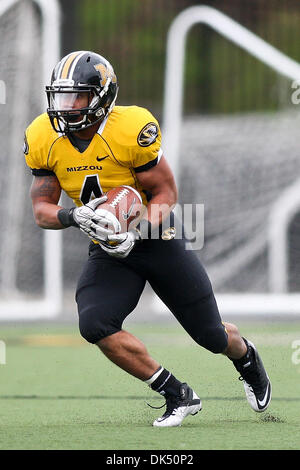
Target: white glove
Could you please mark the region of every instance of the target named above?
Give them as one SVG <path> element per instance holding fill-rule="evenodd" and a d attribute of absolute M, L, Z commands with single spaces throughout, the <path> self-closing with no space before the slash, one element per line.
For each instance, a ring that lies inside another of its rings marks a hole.
<path fill-rule="evenodd" d="M 141 240 L 141 235 L 139 231 L 134 229 L 127 232 L 116 235 L 110 235 L 106 238 L 108 242 L 116 242 L 117 244 L 112 246 L 107 243 L 100 243 L 101 248 L 105 251 L 111 256 L 119 258 L 123 258 L 127 257 L 135 245 L 136 242 Z"/>
<path fill-rule="evenodd" d="M 95 212 L 96 208 L 107 200 L 107 196 L 103 195 L 102 197 L 94 199 L 87 204 L 83 206 L 75 208 L 72 213 L 74 220 L 82 231 L 87 234 L 90 238 L 99 240 L 100 241 L 106 241 L 108 236 L 115 232 L 111 229 L 112 227 L 111 220 L 105 217 L 105 213 L 99 214 Z"/>

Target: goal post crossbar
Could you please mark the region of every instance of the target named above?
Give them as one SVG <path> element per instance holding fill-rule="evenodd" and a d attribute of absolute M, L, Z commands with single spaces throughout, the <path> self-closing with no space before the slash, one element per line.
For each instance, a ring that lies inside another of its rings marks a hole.
<path fill-rule="evenodd" d="M 62 235 L 60 231 L 51 231 L 45 230 L 43 238 L 44 280 L 44 289 L 42 299 L 36 300 L 27 299 L 20 295 L 16 300 L 0 300 L 0 320 L 28 319 L 47 318 L 56 316 L 61 311 L 62 301 Z M 58 0 L 31 0 L 38 7 L 41 15 L 42 25 L 41 31 L 42 61 L 43 66 L 42 77 L 44 84 L 48 82 L 53 68 L 60 58 L 60 32 L 61 12 Z M 16 5 L 20 0 L 2 0 L 0 7 L 0 17 Z M 46 103 L 46 98 L 41 99 L 41 109 Z"/>
<path fill-rule="evenodd" d="M 194 25 L 201 23 L 206 25 L 262 62 L 280 74 L 293 81 L 300 79 L 300 64 L 289 57 L 238 23 L 219 11 L 209 6 L 193 6 L 182 11 L 175 19 L 169 29 L 167 38 L 164 101 L 163 108 L 163 142 L 164 152 L 174 173 L 175 179 L 179 183 L 179 159 L 180 139 L 183 109 L 184 81 L 183 77 L 184 69 L 186 40 L 189 32 Z M 254 314 L 258 312 L 272 314 L 291 313 L 300 315 L 300 295 L 287 293 L 287 232 L 289 224 L 296 211 L 300 206 L 299 196 L 295 197 L 295 193 L 300 187 L 299 181 L 292 189 L 286 191 L 284 196 L 275 201 L 271 210 L 269 221 L 268 242 L 270 294 L 223 294 L 219 296 L 221 312 Z M 160 312 L 165 309 L 157 298 L 154 302 L 154 310 Z M 280 273 L 280 269 L 286 271 Z"/>

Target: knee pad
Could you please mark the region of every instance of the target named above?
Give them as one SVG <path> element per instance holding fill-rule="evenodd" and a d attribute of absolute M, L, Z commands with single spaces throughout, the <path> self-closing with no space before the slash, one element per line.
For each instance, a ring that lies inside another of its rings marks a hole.
<path fill-rule="evenodd" d="M 121 325 L 114 324 L 110 322 L 103 319 L 103 315 L 96 309 L 89 306 L 81 311 L 79 314 L 79 327 L 80 333 L 83 338 L 90 343 L 95 344 L 100 340 L 108 336 L 121 330 Z"/>
<path fill-rule="evenodd" d="M 197 342 L 206 349 L 213 353 L 218 354 L 222 353 L 227 348 L 228 344 L 228 336 L 225 330 L 225 328 L 222 324 L 215 327 L 210 327 L 205 330 L 200 337 Z"/>

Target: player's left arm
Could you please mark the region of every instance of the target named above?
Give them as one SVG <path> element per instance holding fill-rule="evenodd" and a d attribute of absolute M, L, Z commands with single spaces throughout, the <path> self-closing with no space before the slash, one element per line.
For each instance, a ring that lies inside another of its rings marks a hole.
<path fill-rule="evenodd" d="M 106 195 L 91 201 L 86 205 L 79 207 L 74 207 L 70 209 L 65 209 L 58 204 L 61 193 L 61 187 L 57 178 L 55 175 L 48 176 L 35 176 L 32 184 L 30 193 L 35 220 L 38 226 L 44 229 L 54 229 L 52 230 L 64 229 L 70 226 L 74 226 L 78 227 L 91 238 L 96 234 L 101 240 L 106 240 L 107 236 L 113 233 L 112 230 L 105 228 L 108 222 L 103 216 L 101 217 L 94 212 L 98 205 L 106 201 L 107 197 Z"/>
<path fill-rule="evenodd" d="M 137 178 L 142 187 L 151 193 L 152 197 L 147 206 L 147 211 L 145 211 L 143 218 L 150 222 L 152 226 L 158 226 L 169 214 L 176 204 L 178 195 L 177 189 L 174 177 L 172 172 L 165 157 L 162 155 L 158 164 L 146 171 L 136 173 Z"/>
<path fill-rule="evenodd" d="M 25 132 L 23 149 L 26 162 L 34 177 L 30 192 L 34 217 L 38 226 L 44 229 L 51 229 L 56 230 L 63 229 L 73 226 L 78 227 L 90 237 L 95 234 L 102 240 L 106 240 L 107 236 L 114 232 L 106 227 L 109 222 L 104 216 L 99 216 L 95 211 L 98 205 L 106 201 L 107 197 L 103 195 L 99 198 L 94 199 L 83 206 L 67 209 L 60 206 L 59 201 L 62 190 L 59 180 L 53 168 L 49 167 L 48 156 L 53 143 L 48 127 L 44 128 L 40 121 L 41 117 L 39 117 L 29 126 Z"/>
<path fill-rule="evenodd" d="M 60 229 L 64 228 L 57 217 L 58 211 L 63 208 L 58 205 L 61 193 L 61 188 L 57 178 L 55 175 L 51 176 L 34 176 L 30 192 L 34 217 L 37 225 L 42 228 L 47 229 Z"/>

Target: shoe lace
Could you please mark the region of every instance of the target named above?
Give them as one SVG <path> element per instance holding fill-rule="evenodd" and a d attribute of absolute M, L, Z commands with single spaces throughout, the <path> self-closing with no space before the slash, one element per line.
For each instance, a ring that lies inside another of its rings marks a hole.
<path fill-rule="evenodd" d="M 174 396 L 170 396 L 165 398 L 165 403 L 162 405 L 158 407 L 153 406 L 146 402 L 146 404 L 150 407 L 154 409 L 160 409 L 166 406 L 166 410 L 163 416 L 169 416 L 173 414 L 180 403 L 180 398 Z"/>
<path fill-rule="evenodd" d="M 162 405 L 158 407 L 153 406 L 147 402 L 146 403 L 150 408 L 155 409 L 160 409 L 164 407 L 165 405 L 166 407 L 166 402 Z"/>

